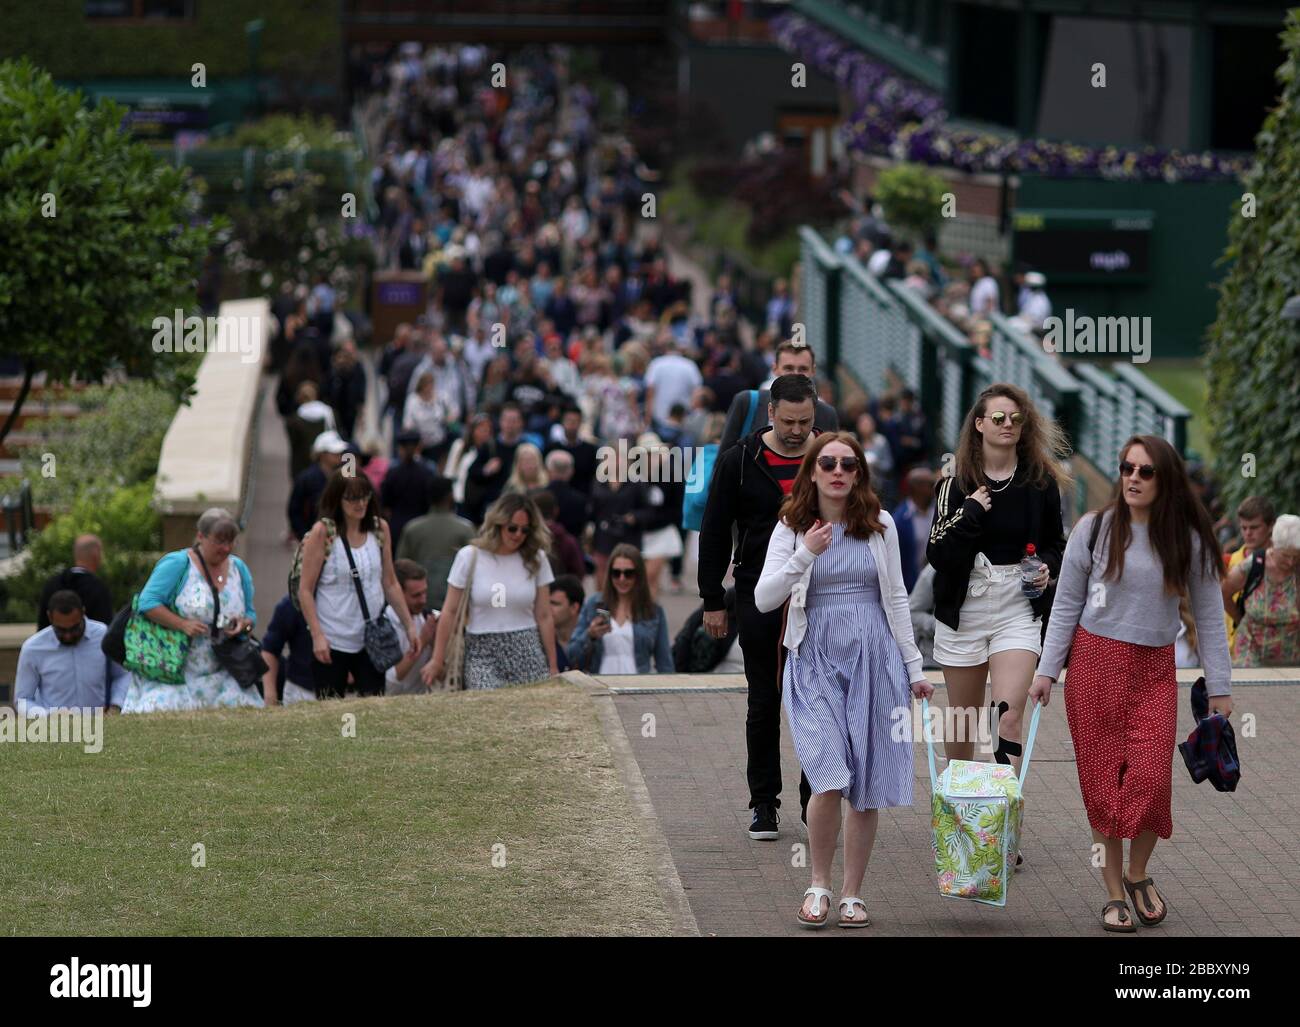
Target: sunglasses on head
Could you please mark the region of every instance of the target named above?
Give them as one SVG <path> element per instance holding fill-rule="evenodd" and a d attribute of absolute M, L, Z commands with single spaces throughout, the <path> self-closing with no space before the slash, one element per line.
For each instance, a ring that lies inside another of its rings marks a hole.
<path fill-rule="evenodd" d="M 1012 425 L 1021 425 L 1024 421 L 1024 415 L 1020 412 L 1015 412 L 1009 415 L 1003 411 L 996 411 L 985 416 L 996 426 L 1002 426 L 1009 418 Z"/>
<path fill-rule="evenodd" d="M 531 525 L 519 525 L 511 523 L 503 526 L 504 531 L 511 534 L 522 534 L 527 533 L 530 529 Z"/>
<path fill-rule="evenodd" d="M 837 457 L 829 455 L 818 456 L 817 464 L 823 471 L 832 472 L 836 469 L 837 464 L 847 473 L 855 473 L 858 469 L 858 459 L 854 456 L 847 456 Z"/>
<path fill-rule="evenodd" d="M 1136 465 L 1128 461 L 1120 461 L 1119 468 L 1121 478 L 1129 478 L 1136 470 L 1142 480 L 1149 481 L 1153 479 L 1155 475 L 1155 469 L 1151 464 Z"/>
<path fill-rule="evenodd" d="M 616 568 L 612 568 L 609 573 L 613 578 L 626 578 L 631 579 L 636 577 L 638 572 L 633 568 L 624 569 Z"/>

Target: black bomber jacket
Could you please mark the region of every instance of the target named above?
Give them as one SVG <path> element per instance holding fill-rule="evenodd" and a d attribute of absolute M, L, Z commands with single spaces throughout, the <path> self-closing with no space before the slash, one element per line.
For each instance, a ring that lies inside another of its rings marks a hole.
<path fill-rule="evenodd" d="M 959 628 L 959 613 L 967 593 L 970 575 L 979 551 L 984 509 L 976 500 L 967 498 L 955 476 L 941 478 L 936 485 L 936 508 L 927 549 L 927 559 L 934 569 L 935 618 L 954 630 Z M 1060 494 L 1054 480 L 1049 479 L 1044 486 L 1025 486 L 1022 479 L 1012 485 L 1027 489 L 1030 527 L 1025 543 L 1034 542 L 1037 554 L 1049 568 L 1053 581 L 1059 576 L 1065 546 Z M 1030 600 L 1036 619 L 1044 618 L 1050 610 L 1053 593 L 1049 588 L 1040 599 Z"/>

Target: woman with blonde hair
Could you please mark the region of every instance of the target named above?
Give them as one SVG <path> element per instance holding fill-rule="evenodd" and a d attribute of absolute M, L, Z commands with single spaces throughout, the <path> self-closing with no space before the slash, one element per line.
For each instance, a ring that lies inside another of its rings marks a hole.
<path fill-rule="evenodd" d="M 810 444 L 773 531 L 753 598 L 758 611 L 774 611 L 789 599 L 783 642 L 789 653 L 782 677 L 783 699 L 798 756 L 813 793 L 807 808 L 812 884 L 796 917 L 801 926 L 820 927 L 829 920 L 832 865 L 840 829 L 842 800 L 847 799 L 843 887 L 839 908 L 839 927 L 860 929 L 870 925 L 860 889 L 876 834 L 880 808 L 912 805 L 912 741 L 894 736 L 897 710 L 911 710 L 912 696 L 927 697 L 934 692 L 921 671 L 922 657 L 915 644 L 902 572 L 897 529 L 872 488 L 870 469 L 859 441 L 847 432 L 826 432 Z"/>
<path fill-rule="evenodd" d="M 1061 462 L 1069 451 L 1057 423 L 1044 417 L 1020 387 L 1000 382 L 984 389 L 965 419 L 958 445 L 955 473 L 936 485 L 936 508 L 927 550 L 927 561 L 934 567 L 935 627 L 933 658 L 942 667 L 950 706 L 974 712 L 983 709 L 986 680 L 991 679 L 991 702 L 1008 706 L 998 722 L 997 760 L 1019 766 L 1022 721 L 1034 672 L 1042 647 L 1043 620 L 1050 608 L 1047 584 L 1059 573 L 1064 547 L 1061 492 L 1072 482 Z M 974 742 L 944 739 L 948 759 L 972 760 Z M 1043 565 L 1032 581 L 1022 582 L 1020 564 L 1030 546 Z"/>
<path fill-rule="evenodd" d="M 426 687 L 445 677 L 448 668 L 467 690 L 491 689 L 538 681 L 557 674 L 554 625 L 548 587 L 555 578 L 547 556 L 552 535 L 531 498 L 509 491 L 489 507 L 477 537 L 458 552 L 448 577 L 447 593 L 440 613 L 432 658 L 421 673 Z M 461 614 L 461 603 L 469 603 L 464 615 L 463 667 L 447 668 L 448 649 Z"/>
<path fill-rule="evenodd" d="M 532 490 L 546 488 L 549 483 L 549 476 L 545 468 L 541 451 L 531 443 L 524 442 L 519 444 L 515 452 L 511 473 L 503 491 L 526 494 Z"/>

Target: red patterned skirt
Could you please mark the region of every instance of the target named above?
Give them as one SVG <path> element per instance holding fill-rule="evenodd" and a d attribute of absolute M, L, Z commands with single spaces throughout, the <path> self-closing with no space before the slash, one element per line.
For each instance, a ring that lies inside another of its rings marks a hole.
<path fill-rule="evenodd" d="M 1173 758 L 1176 743 L 1177 693 L 1174 646 L 1152 647 L 1105 638 L 1078 627 L 1073 640 L 1065 689 L 1065 706 L 1074 746 L 1081 791 L 1092 829 L 1109 838 L 1132 838 L 1149 829 L 1165 840 L 1172 835 L 1171 799 Z"/>

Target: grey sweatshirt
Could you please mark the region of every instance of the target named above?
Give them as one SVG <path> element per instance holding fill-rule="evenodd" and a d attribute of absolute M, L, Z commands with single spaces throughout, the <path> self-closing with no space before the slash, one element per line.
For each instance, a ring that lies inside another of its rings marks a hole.
<path fill-rule="evenodd" d="M 1087 546 L 1094 513 L 1081 519 L 1069 536 L 1037 673 L 1058 678 L 1078 625 L 1101 637 L 1157 648 L 1174 643 L 1180 629 L 1179 596 L 1165 593 L 1160 559 L 1150 547 L 1147 525 L 1134 522 L 1120 582 L 1104 581 L 1102 575 L 1108 559 L 1109 517 L 1103 525 L 1091 558 Z M 1231 669 L 1219 581 L 1212 575 L 1207 576 L 1201 563 L 1200 537 L 1192 536 L 1192 572 L 1189 578 L 1190 602 L 1198 633 L 1198 649 L 1210 696 L 1231 694 Z"/>

